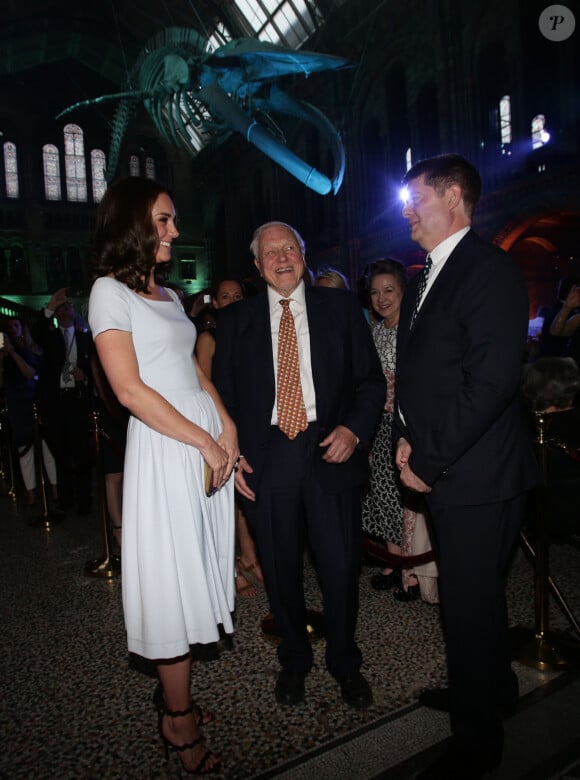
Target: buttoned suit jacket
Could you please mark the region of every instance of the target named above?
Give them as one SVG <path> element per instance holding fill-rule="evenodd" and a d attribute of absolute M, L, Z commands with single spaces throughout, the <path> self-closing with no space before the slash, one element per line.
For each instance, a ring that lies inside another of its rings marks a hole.
<path fill-rule="evenodd" d="M 305 296 L 320 441 L 338 425 L 343 425 L 352 431 L 360 440 L 355 452 L 345 464 L 329 464 L 322 460 L 323 448 L 314 460 L 315 473 L 326 491 L 335 492 L 361 485 L 367 479 L 368 471 L 367 449 L 375 429 L 385 398 L 385 381 L 370 331 L 355 295 L 349 291 L 321 288 L 305 287 Z M 275 379 L 268 297 L 266 292 L 220 309 L 216 339 L 216 350 L 212 366 L 212 378 L 225 405 L 237 426 L 241 451 L 254 471 L 245 475 L 249 486 L 258 492 L 268 448 L 275 395 Z"/>
<path fill-rule="evenodd" d="M 61 375 L 66 357 L 65 341 L 61 329 L 52 327 L 50 320 L 41 313 L 38 321 L 35 325 L 32 332 L 35 340 L 43 350 L 39 371 L 38 394 L 41 409 L 49 413 L 58 402 Z M 82 396 L 88 399 L 92 398 L 92 375 L 90 362 L 94 347 L 93 340 L 90 333 L 76 330 L 75 334 L 77 353 L 76 365 L 83 370 L 86 377 L 86 383 L 76 383 Z"/>
<path fill-rule="evenodd" d="M 502 250 L 481 240 L 471 229 L 452 252 L 423 301 L 412 330 L 410 324 L 419 281 L 417 276 L 409 284 L 402 300 L 397 341 L 396 402 L 403 414 L 404 425 L 395 413 L 394 437 L 404 436 L 413 447 L 409 463 L 413 471 L 432 488 L 432 496 L 445 503 L 469 505 L 508 500 L 538 483 L 541 477 L 519 395 L 528 324 L 528 299 L 523 277 L 518 267 Z"/>

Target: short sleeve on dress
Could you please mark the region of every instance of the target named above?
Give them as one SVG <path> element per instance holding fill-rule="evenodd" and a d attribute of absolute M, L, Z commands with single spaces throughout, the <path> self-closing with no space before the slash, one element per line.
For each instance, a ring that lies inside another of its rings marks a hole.
<path fill-rule="evenodd" d="M 102 277 L 95 281 L 90 294 L 88 318 L 93 338 L 105 331 L 110 330 L 132 331 L 129 296 L 130 292 L 126 286 L 114 279 L 107 277 Z"/>

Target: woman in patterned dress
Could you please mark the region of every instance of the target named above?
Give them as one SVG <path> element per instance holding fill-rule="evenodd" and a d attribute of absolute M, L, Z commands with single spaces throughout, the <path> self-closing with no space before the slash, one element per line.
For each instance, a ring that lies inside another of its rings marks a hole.
<path fill-rule="evenodd" d="M 376 262 L 371 268 L 367 277 L 367 288 L 372 308 L 381 319 L 373 326 L 373 337 L 380 358 L 386 381 L 386 396 L 384 409 L 374 438 L 370 463 L 371 469 L 370 486 L 363 503 L 362 523 L 364 534 L 386 541 L 387 551 L 395 556 L 410 556 L 412 552 L 412 542 L 416 513 L 403 505 L 400 480 L 394 462 L 392 440 L 392 424 L 394 409 L 396 345 L 400 306 L 407 279 L 405 267 L 396 260 L 384 259 Z M 415 600 L 419 595 L 418 581 L 412 570 L 403 570 L 401 575 L 398 569 L 388 566 L 371 578 L 371 586 L 379 591 L 394 588 L 395 599 L 402 601 Z"/>

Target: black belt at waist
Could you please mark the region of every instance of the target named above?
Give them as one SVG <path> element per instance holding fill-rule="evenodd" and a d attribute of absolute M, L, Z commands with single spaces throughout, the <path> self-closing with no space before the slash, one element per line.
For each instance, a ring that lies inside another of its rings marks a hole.
<path fill-rule="evenodd" d="M 70 396 L 80 398 L 82 395 L 82 388 L 74 387 L 66 387 L 61 389 L 60 387 L 59 392 L 61 396 Z"/>

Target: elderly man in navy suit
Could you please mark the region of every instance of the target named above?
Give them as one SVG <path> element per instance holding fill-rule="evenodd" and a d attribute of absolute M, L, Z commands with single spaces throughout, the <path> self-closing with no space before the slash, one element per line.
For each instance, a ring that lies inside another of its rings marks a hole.
<path fill-rule="evenodd" d="M 518 698 L 517 678 L 510 667 L 504 573 L 520 529 L 528 490 L 542 479 L 518 397 L 528 320 L 528 299 L 523 277 L 515 263 L 500 249 L 481 240 L 470 228 L 482 181 L 474 166 L 458 154 L 448 154 L 418 162 L 403 179 L 408 191 L 403 216 L 408 220 L 412 238 L 428 253 L 425 268 L 407 288 L 401 307 L 397 348 L 396 460 L 404 486 L 427 496 L 438 555 L 442 616 L 447 649 L 449 689 L 424 692 L 420 699 L 425 705 L 449 711 L 453 738 L 449 749 L 419 776 L 422 780 L 479 779 L 500 763 L 504 734 L 499 713 L 516 707 Z"/>
<path fill-rule="evenodd" d="M 213 380 L 238 427 L 241 455 L 235 479 L 256 538 L 270 604 L 282 640 L 277 651 L 282 668 L 274 691 L 279 704 L 295 705 L 304 699 L 304 681 L 313 663 L 312 651 L 308 636 L 303 581 L 303 557 L 306 538 L 312 549 L 322 588 L 326 638 L 326 667 L 339 683 L 344 702 L 360 710 L 372 704 L 372 691 L 360 671 L 362 656 L 355 639 L 358 604 L 361 492 L 368 470 L 367 448 L 384 401 L 384 379 L 370 332 L 355 296 L 349 291 L 304 286 L 305 265 L 304 242 L 293 226 L 273 221 L 257 228 L 251 246 L 256 266 L 267 285 L 267 291 L 229 306 L 219 315 Z M 290 412 L 283 401 L 289 396 L 288 375 L 294 377 Z M 289 359 L 288 334 L 291 334 L 293 360 Z"/>

